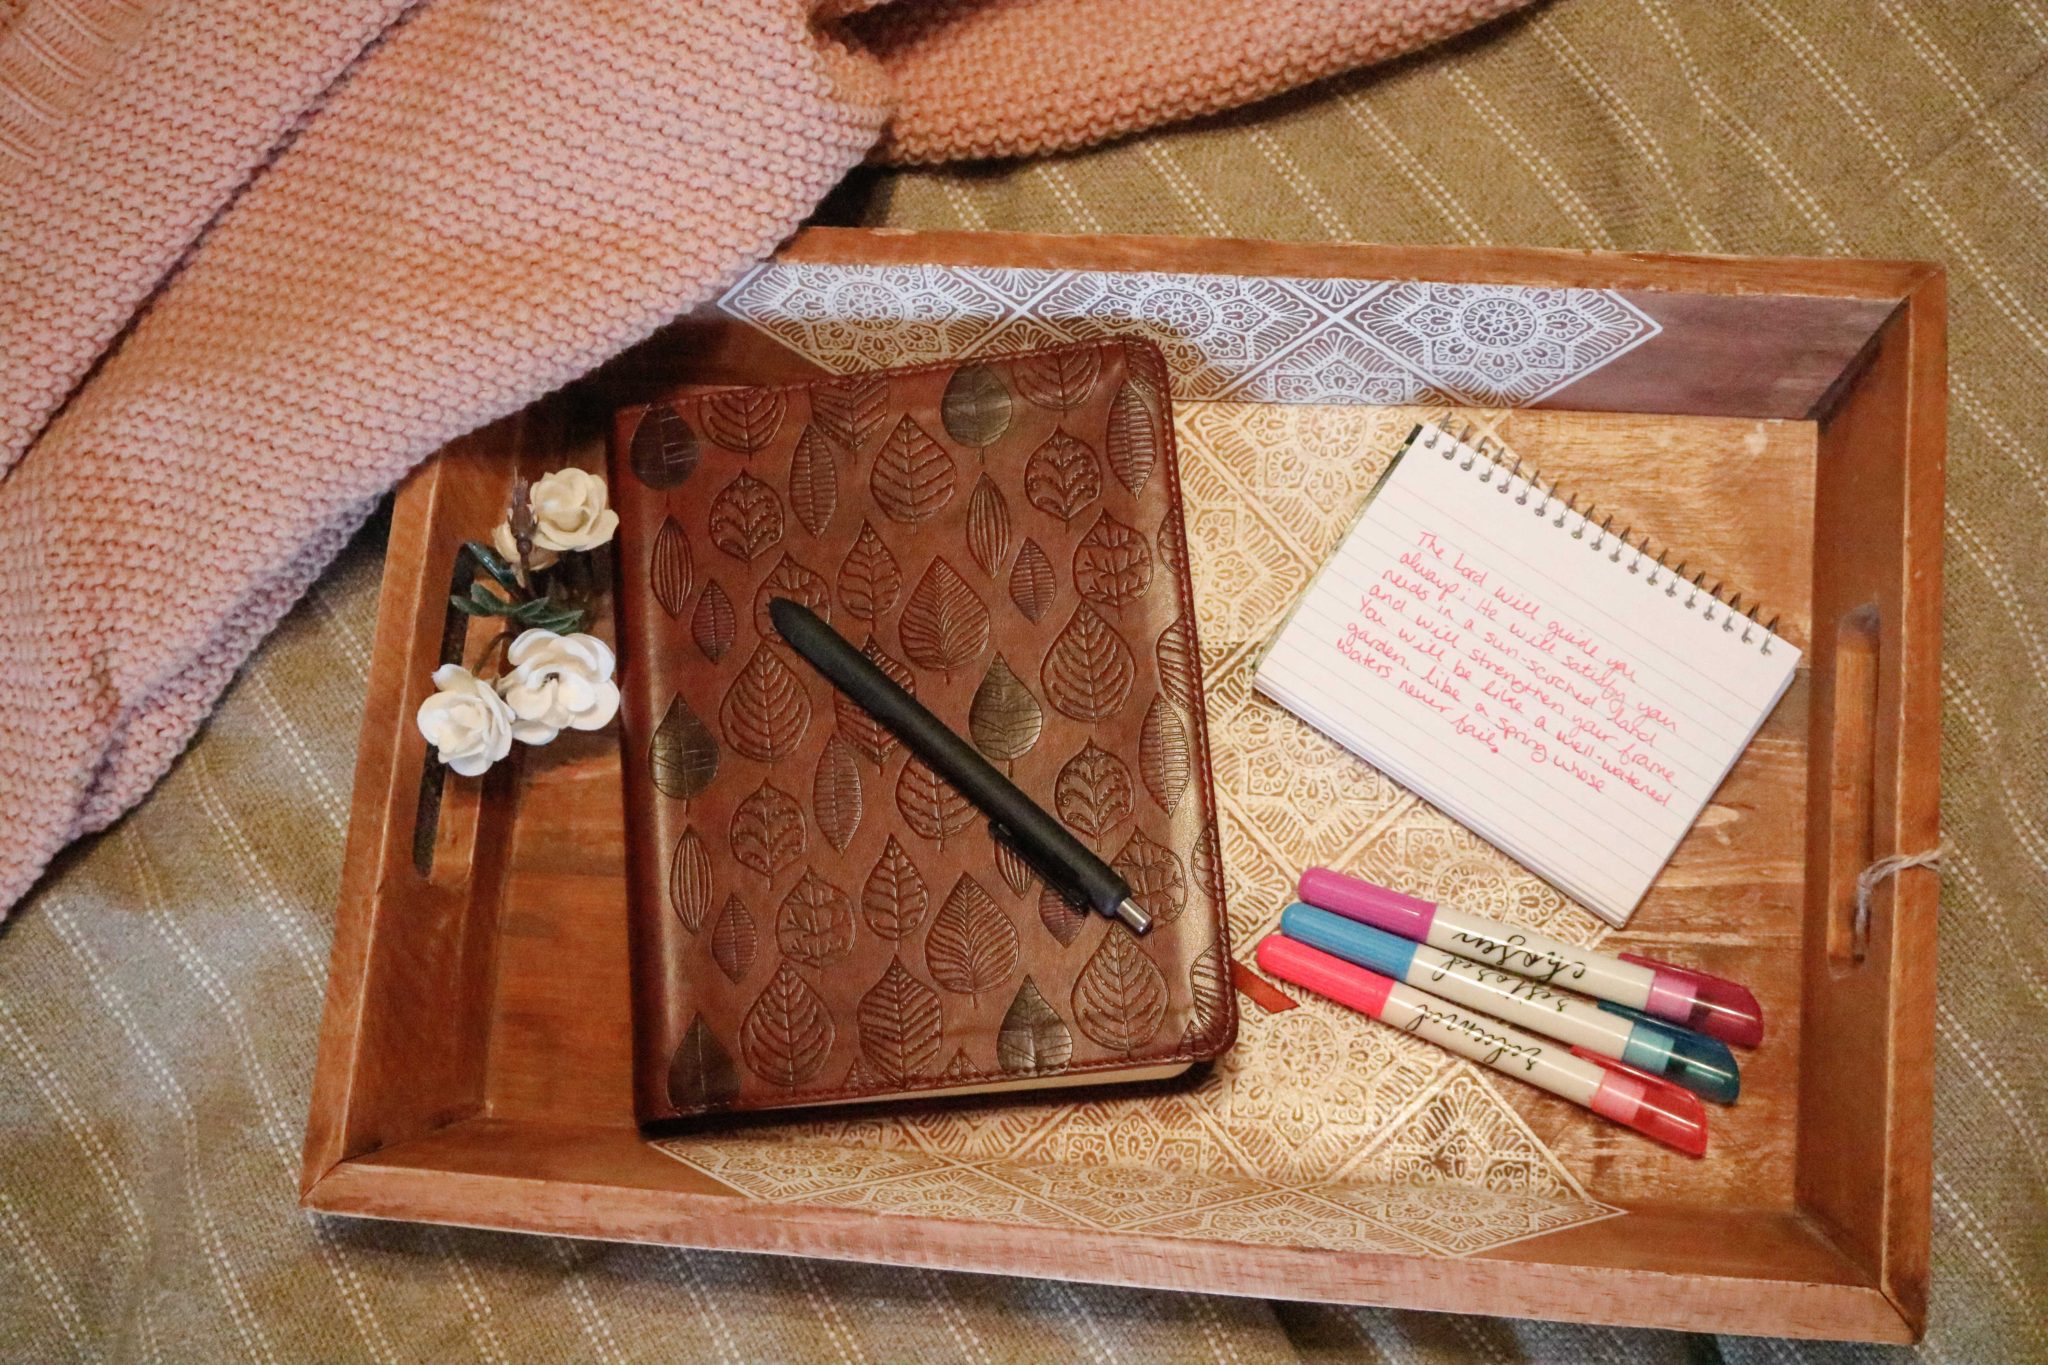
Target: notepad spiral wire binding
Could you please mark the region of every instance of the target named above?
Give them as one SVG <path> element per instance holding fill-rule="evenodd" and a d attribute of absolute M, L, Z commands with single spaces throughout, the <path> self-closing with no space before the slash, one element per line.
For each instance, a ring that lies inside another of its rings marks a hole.
<path fill-rule="evenodd" d="M 1497 472 L 1503 475 L 1495 490 L 1505 496 L 1517 480 L 1523 485 L 1516 504 L 1527 505 L 1534 497 L 1536 516 L 1548 516 L 1552 504 L 1561 504 L 1552 524 L 1562 530 L 1570 517 L 1578 519 L 1570 536 L 1582 542 L 1591 533 L 1593 551 L 1607 551 L 1610 559 L 1619 565 L 1625 553 L 1632 556 L 1626 570 L 1633 575 L 1648 569 L 1648 586 L 1656 587 L 1663 574 L 1666 597 L 1675 601 L 1683 591 L 1685 609 L 1701 611 L 1703 620 L 1714 621 L 1718 610 L 1723 632 L 1731 636 L 1740 628 L 1739 643 L 1747 645 L 1761 640 L 1760 654 L 1770 655 L 1779 619 L 1775 614 L 1767 625 L 1759 621 L 1760 603 L 1743 610 L 1740 592 L 1724 599 L 1722 581 L 1707 589 L 1704 570 L 1687 579 L 1683 560 L 1674 567 L 1666 565 L 1667 550 L 1660 549 L 1652 559 L 1648 536 L 1635 541 L 1631 526 L 1616 534 L 1611 529 L 1613 514 L 1596 523 L 1599 508 L 1590 502 L 1583 512 L 1577 508 L 1577 493 L 1566 494 L 1555 482 L 1544 484 L 1537 473 L 1522 475 L 1522 459 L 1486 434 L 1476 436 L 1471 422 L 1463 421 L 1461 430 L 1452 430 L 1448 419 L 1430 424 L 1429 434 L 1419 443 L 1424 450 L 1437 451 L 1441 435 L 1452 437 L 1452 447 L 1441 451 L 1442 459 L 1455 459 L 1461 447 L 1469 452 L 1459 469 L 1469 471 L 1478 468 L 1480 483 L 1489 485 Z"/>

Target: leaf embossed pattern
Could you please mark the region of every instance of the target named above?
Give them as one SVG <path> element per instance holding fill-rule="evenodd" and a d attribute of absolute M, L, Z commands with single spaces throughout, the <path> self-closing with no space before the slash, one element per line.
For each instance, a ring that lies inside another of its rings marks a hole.
<path fill-rule="evenodd" d="M 824 438 L 813 425 L 806 425 L 799 437 L 789 471 L 789 493 L 791 505 L 800 523 L 814 536 L 822 535 L 836 508 L 838 493 L 838 474 L 833 454 Z"/>
<path fill-rule="evenodd" d="M 1030 1078 L 1215 1052 L 1235 1015 L 1199 714 L 1187 704 L 1200 690 L 1166 403 L 1144 369 L 1150 346 L 1091 342 L 1103 363 L 1040 369 L 1030 396 L 1010 356 L 786 387 L 772 435 L 760 404 L 707 421 L 706 393 L 674 404 L 694 446 L 691 473 L 673 496 L 651 490 L 627 463 L 637 428 L 630 415 L 613 429 L 624 563 L 619 594 L 633 593 L 635 714 L 651 724 L 677 700 L 670 798 L 649 791 L 650 733 L 634 732 L 628 813 L 656 864 L 637 858 L 633 912 L 673 959 L 658 1011 L 636 1003 L 635 1028 L 652 1027 L 635 1093 L 651 1113 L 763 1108 L 835 1097 Z M 1139 940 L 1045 880 L 963 795 L 788 649 L 764 612 L 775 595 L 816 610 L 1117 867 L 1164 932 Z"/>
<path fill-rule="evenodd" d="M 1058 410 L 1071 410 L 1085 403 L 1100 374 L 1101 353 L 1096 347 L 1057 349 L 1021 360 L 1015 371 L 1015 380 L 1024 396 L 1040 407 Z"/>
<path fill-rule="evenodd" d="M 886 379 L 880 376 L 868 376 L 819 384 L 811 390 L 813 422 L 839 447 L 850 454 L 857 454 L 880 426 L 885 415 L 888 388 Z"/>
<path fill-rule="evenodd" d="M 1001 438 L 1011 424 L 1013 408 L 1011 395 L 999 376 L 985 366 L 969 364 L 956 370 L 946 386 L 941 402 L 942 423 L 947 433 L 965 447 L 986 448 Z"/>
<path fill-rule="evenodd" d="M 709 526 L 712 543 L 725 553 L 744 562 L 750 562 L 780 541 L 785 533 L 780 500 L 769 485 L 744 472 L 736 477 L 715 497 L 709 510 Z"/>
<path fill-rule="evenodd" d="M 1231 987 L 1220 938 L 1212 938 L 1208 945 L 1194 958 L 1189 967 L 1192 1009 L 1182 1040 L 1183 1048 L 1205 1043 L 1226 1014 Z"/>
<path fill-rule="evenodd" d="M 1184 578 L 1188 571 L 1184 524 L 1179 516 L 1170 509 L 1160 522 L 1155 539 L 1159 559 L 1173 575 Z"/>
<path fill-rule="evenodd" d="M 1186 906 L 1187 878 L 1179 857 L 1170 849 L 1138 830 L 1134 831 L 1127 843 L 1112 861 L 1112 866 L 1131 886 L 1136 900 L 1160 923 L 1170 923 L 1179 918 Z"/>
<path fill-rule="evenodd" d="M 1163 353 L 1155 346 L 1132 342 L 1125 345 L 1126 369 L 1130 381 L 1138 386 L 1142 394 L 1159 410 L 1165 410 L 1170 392 L 1170 377 Z"/>
<path fill-rule="evenodd" d="M 752 915 L 738 895 L 729 895 L 712 929 L 711 950 L 714 961 L 731 982 L 738 984 L 752 967 L 758 948 L 758 930 Z"/>
<path fill-rule="evenodd" d="M 921 924 L 929 906 L 929 891 L 911 857 L 891 834 L 862 888 L 861 907 L 866 924 L 884 939 L 899 940 L 905 938 Z"/>
<path fill-rule="evenodd" d="M 1055 782 L 1054 797 L 1055 810 L 1061 820 L 1091 838 L 1099 839 L 1132 815 L 1134 808 L 1132 781 L 1127 766 L 1115 755 L 1088 741 L 1062 768 Z"/>
<path fill-rule="evenodd" d="M 803 683 L 770 643 L 758 644 L 727 693 L 719 711 L 726 738 L 737 752 L 762 762 L 775 762 L 793 753 L 809 723 L 811 702 Z"/>
<path fill-rule="evenodd" d="M 740 1095 L 740 1080 L 733 1060 L 719 1043 L 702 1015 L 694 1016 L 670 1061 L 667 1089 L 670 1103 L 679 1110 L 695 1110 L 728 1104 Z"/>
<path fill-rule="evenodd" d="M 892 958 L 882 977 L 862 997 L 855 1012 L 862 1056 L 882 1082 L 899 1087 L 924 1074 L 937 1058 L 941 1044 L 941 1009 L 939 996 L 905 969 L 900 958 Z"/>
<path fill-rule="evenodd" d="M 933 517 L 954 495 L 958 471 L 950 453 L 906 414 L 878 449 L 869 485 L 875 499 L 889 518 L 914 525 Z"/>
<path fill-rule="evenodd" d="M 1039 915 L 1044 926 L 1063 946 L 1070 946 L 1079 935 L 1087 923 L 1088 911 L 1048 883 L 1042 889 L 1039 902 Z"/>
<path fill-rule="evenodd" d="M 686 827 L 678 839 L 671 857 L 669 884 L 670 903 L 679 920 L 688 931 L 695 934 L 703 928 L 712 896 L 712 869 L 708 852 L 694 827 Z"/>
<path fill-rule="evenodd" d="M 802 808 L 792 796 L 766 781 L 738 805 L 731 818 L 728 838 L 734 857 L 742 864 L 770 881 L 801 858 L 808 842 Z"/>
<path fill-rule="evenodd" d="M 669 404 L 654 404 L 645 410 L 637 423 L 629 445 L 629 462 L 637 477 L 649 487 L 661 490 L 674 488 L 686 481 L 698 464 L 700 452 L 695 434 L 681 414 Z"/>
<path fill-rule="evenodd" d="M 781 637 L 774 627 L 769 609 L 774 597 L 786 597 L 810 609 L 821 618 L 829 620 L 831 614 L 829 590 L 823 577 L 785 553 L 764 579 L 754 598 L 754 624 L 757 635 L 764 640 L 777 640 Z"/>
<path fill-rule="evenodd" d="M 694 569 L 688 538 L 674 517 L 665 518 L 655 540 L 650 556 L 649 575 L 650 587 L 657 601 L 671 619 L 679 616 L 694 586 Z"/>
<path fill-rule="evenodd" d="M 1001 985 L 1018 967 L 1021 946 L 1014 924 L 970 875 L 961 874 L 926 934 L 926 965 L 935 983 L 952 993 L 975 996 Z"/>
<path fill-rule="evenodd" d="M 974 808 L 958 790 L 919 759 L 911 757 L 899 775 L 895 791 L 897 805 L 905 820 L 916 833 L 943 846 L 946 839 L 964 829 L 974 816 Z"/>
<path fill-rule="evenodd" d="M 977 747 L 985 756 L 1002 761 L 1013 761 L 1025 755 L 1036 743 L 1044 726 L 1044 712 L 1023 682 L 1016 676 L 1000 653 L 996 655 L 975 693 L 970 707 L 970 732 Z"/>
<path fill-rule="evenodd" d="M 1005 1014 L 998 1033 L 997 1046 L 998 1063 L 1005 1072 L 1014 1075 L 1049 1074 L 1064 1068 L 1072 1055 L 1072 1037 L 1064 1022 L 1046 1001 L 1032 978 L 1027 975 Z"/>
<path fill-rule="evenodd" d="M 1101 493 L 1101 474 L 1096 454 L 1085 442 L 1060 429 L 1037 448 L 1027 462 L 1025 470 L 1025 494 L 1033 506 L 1064 523 L 1070 522 Z"/>
<path fill-rule="evenodd" d="M 1119 634 L 1093 607 L 1083 602 L 1058 635 L 1047 653 L 1041 672 L 1047 700 L 1061 713 L 1083 722 L 1100 722 L 1114 716 L 1129 698 L 1136 676 L 1135 660 Z"/>
<path fill-rule="evenodd" d="M 1141 598 L 1150 585 L 1152 576 L 1151 554 L 1141 533 L 1104 511 L 1074 551 L 1074 579 L 1077 592 L 1088 601 L 1119 610 Z"/>
<path fill-rule="evenodd" d="M 813 814 L 828 843 L 837 851 L 844 852 L 856 832 L 863 814 L 863 792 L 858 764 L 852 745 L 837 731 L 828 736 L 819 758 L 813 781 Z"/>
<path fill-rule="evenodd" d="M 1182 614 L 1164 630 L 1157 641 L 1155 653 L 1159 675 L 1168 696 L 1189 716 L 1197 715 L 1199 711 L 1196 695 L 1196 673 L 1197 663 L 1192 624 L 1188 615 Z"/>
<path fill-rule="evenodd" d="M 986 473 L 978 478 L 970 496 L 967 520 L 967 536 L 970 553 L 978 565 L 993 578 L 1007 558 L 1011 539 L 1011 525 L 1007 501 L 1000 490 Z"/>
<path fill-rule="evenodd" d="M 706 434 L 717 444 L 729 450 L 750 455 L 766 447 L 780 429 L 787 407 L 787 396 L 775 389 L 749 388 L 711 394 L 700 402 L 699 417 Z"/>
<path fill-rule="evenodd" d="M 1020 897 L 1028 891 L 1036 875 L 1029 862 L 1007 839 L 998 834 L 993 839 L 995 864 L 1002 879 Z"/>
<path fill-rule="evenodd" d="M 1133 496 L 1141 493 L 1150 476 L 1159 444 L 1159 431 L 1156 414 L 1136 384 L 1127 381 L 1119 390 L 1112 404 L 1104 444 L 1105 457 L 1117 479 Z"/>
<path fill-rule="evenodd" d="M 1145 716 L 1140 738 L 1140 773 L 1148 792 L 1169 816 L 1176 810 L 1188 785 L 1191 773 L 1191 755 L 1187 731 L 1177 711 L 1162 697 L 1155 697 Z"/>
<path fill-rule="evenodd" d="M 1027 538 L 1023 543 L 1009 580 L 1009 591 L 1012 602 L 1025 617 L 1035 624 L 1040 620 L 1051 605 L 1056 588 L 1054 571 L 1049 559 L 1035 541 Z"/>
<path fill-rule="evenodd" d="M 872 623 L 893 610 L 900 595 L 902 579 L 898 562 L 871 523 L 863 521 L 854 543 L 840 567 L 837 585 L 840 598 L 850 616 Z"/>
<path fill-rule="evenodd" d="M 837 1032 L 827 1004 L 791 962 L 783 962 L 747 1012 L 740 1031 L 741 1054 L 748 1067 L 765 1082 L 791 1090 L 816 1076 L 829 1056 Z"/>
<path fill-rule="evenodd" d="M 691 628 L 693 640 L 706 659 L 715 663 L 729 651 L 735 640 L 737 620 L 730 598 L 714 577 L 708 581 L 692 617 Z"/>
<path fill-rule="evenodd" d="M 1076 1024 L 1086 1036 L 1106 1049 L 1128 1055 L 1151 1040 L 1163 1022 L 1169 1000 L 1165 979 L 1133 934 L 1113 924 L 1075 981 L 1072 1004 Z"/>
<path fill-rule="evenodd" d="M 657 728 L 650 746 L 649 759 L 651 781 L 659 791 L 673 798 L 687 801 L 703 791 L 715 776 L 719 763 L 719 749 L 714 737 L 678 694 L 672 700 Z"/>
<path fill-rule="evenodd" d="M 987 607 L 962 577 L 943 559 L 935 557 L 906 602 L 899 625 L 899 635 L 904 651 L 912 663 L 947 674 L 978 657 L 989 644 L 991 624 Z"/>
<path fill-rule="evenodd" d="M 834 689 L 834 707 L 838 729 L 860 753 L 878 765 L 884 763 L 900 744 L 895 734 L 845 693 Z M 914 695 L 916 691 L 915 677 L 909 667 L 884 651 L 871 634 L 862 646 L 862 653 L 897 684 Z"/>
<path fill-rule="evenodd" d="M 777 943 L 786 958 L 812 968 L 824 968 L 842 960 L 852 951 L 855 935 L 854 907 L 847 895 L 808 867 L 783 901 L 777 923 Z"/>

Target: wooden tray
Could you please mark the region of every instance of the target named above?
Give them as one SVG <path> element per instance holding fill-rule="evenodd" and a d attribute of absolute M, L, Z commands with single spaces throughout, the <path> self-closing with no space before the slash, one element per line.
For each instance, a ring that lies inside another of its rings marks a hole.
<path fill-rule="evenodd" d="M 1923 1329 L 1928 1275 L 1935 881 L 1915 872 L 1880 889 L 1865 942 L 1852 932 L 1854 874 L 1875 857 L 1936 842 L 1945 280 L 1931 265 L 1201 241 L 812 230 L 725 297 L 572 388 L 441 453 L 406 482 L 393 519 L 302 1181 L 304 1204 L 327 1212 L 1226 1292 L 1701 1330 L 1910 1341 Z M 1291 874 L 1312 857 L 1488 890 L 1559 931 L 1598 936 L 1597 923 L 1248 692 L 1241 665 L 1340 508 L 1417 413 L 1454 408 L 1774 607 L 1806 655 L 1800 677 L 1629 926 L 1609 942 L 1723 971 L 1757 989 L 1770 1026 L 1705 1161 L 1687 1162 L 1545 1096 L 1314 1005 L 1270 1018 L 1249 1005 L 1239 1052 L 1191 1087 L 980 1104 L 932 1104 L 648 1142 L 631 1123 L 621 807 L 615 734 L 569 735 L 473 781 L 440 776 L 412 722 L 438 661 L 474 655 L 483 637 L 446 611 L 459 543 L 493 524 L 515 473 L 601 463 L 604 414 L 679 382 L 753 382 L 1115 326 L 1137 326 L 1167 343 L 1175 378 L 1234 933 L 1243 949 L 1278 915 Z M 1310 1042 L 1339 1050 L 1333 1069 L 1300 1077 Z M 1280 818 L 1313 782 L 1323 819 Z M 1336 441 L 1358 460 L 1296 459 Z"/>

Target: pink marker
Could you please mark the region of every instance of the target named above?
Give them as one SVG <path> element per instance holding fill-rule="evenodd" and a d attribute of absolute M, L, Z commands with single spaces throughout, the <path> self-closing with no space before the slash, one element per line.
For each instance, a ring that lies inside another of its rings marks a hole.
<path fill-rule="evenodd" d="M 1563 986 L 1674 1022 L 1740 1046 L 1756 1047 L 1764 1033 L 1760 1007 L 1750 990 L 1717 976 L 1631 954 L 1612 956 L 1572 946 L 1531 929 L 1490 920 L 1444 903 L 1431 903 L 1324 868 L 1310 868 L 1299 879 L 1299 897 L 1304 902 L 1400 936 L 1551 985 Z"/>
<path fill-rule="evenodd" d="M 1704 1156 L 1708 1139 L 1704 1108 L 1695 1096 L 1672 1084 L 1621 1063 L 1556 1045 L 1276 933 L 1261 941 L 1255 953 L 1259 966 L 1274 976 L 1585 1107 L 1689 1155 Z"/>

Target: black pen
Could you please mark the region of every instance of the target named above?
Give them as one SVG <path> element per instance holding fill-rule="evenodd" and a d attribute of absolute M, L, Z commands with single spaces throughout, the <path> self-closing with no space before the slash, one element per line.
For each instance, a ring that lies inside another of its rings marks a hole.
<path fill-rule="evenodd" d="M 773 598 L 768 611 L 778 632 L 803 657 L 864 710 L 896 735 L 910 750 L 990 818 L 997 837 L 1009 843 L 1043 875 L 1049 874 L 1097 911 L 1144 935 L 1151 928 L 1151 918 L 1132 898 L 1132 889 L 1122 876 L 1076 838 L 1055 816 L 1033 801 L 971 746 L 814 613 L 790 599 Z"/>

